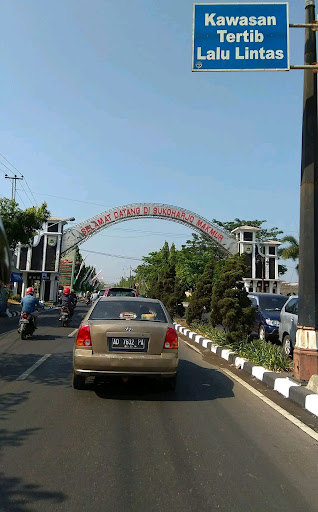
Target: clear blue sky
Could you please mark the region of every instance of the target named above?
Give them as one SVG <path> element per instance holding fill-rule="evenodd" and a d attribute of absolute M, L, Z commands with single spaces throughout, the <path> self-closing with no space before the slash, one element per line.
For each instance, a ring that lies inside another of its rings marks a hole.
<path fill-rule="evenodd" d="M 52 215 L 83 220 L 107 208 L 135 202 L 162 202 L 188 208 L 209 219 L 267 219 L 269 226 L 277 226 L 289 234 L 298 236 L 303 71 L 275 72 L 191 73 L 192 0 L 124 0 L 120 2 L 105 0 L 27 1 L 3 0 L 1 7 L 1 92 L 0 150 L 25 176 L 38 203 L 46 200 Z M 159 248 L 166 239 L 180 246 L 190 235 L 190 230 L 169 221 L 140 220 L 122 223 L 89 240 L 82 248 L 92 250 L 138 257 Z M 87 261 L 103 269 L 105 281 L 116 281 L 124 267 L 137 262 L 90 255 Z M 302 64 L 304 30 L 290 29 L 291 64 Z M 290 4 L 290 22 L 304 21 L 303 2 L 293 0 Z M 0 171 L 1 195 L 10 196 L 10 185 Z M 297 273 L 291 268 L 286 279 L 297 280 Z M 24 192 L 19 195 L 28 207 L 31 203 Z"/>

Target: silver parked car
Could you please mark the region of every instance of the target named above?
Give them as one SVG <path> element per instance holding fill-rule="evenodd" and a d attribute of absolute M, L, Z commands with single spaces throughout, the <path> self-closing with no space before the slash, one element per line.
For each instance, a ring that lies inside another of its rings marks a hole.
<path fill-rule="evenodd" d="M 282 309 L 280 315 L 279 339 L 282 345 L 284 352 L 288 354 L 292 357 L 294 348 L 296 343 L 296 335 L 298 319 L 298 296 L 291 296 L 285 304 Z"/>

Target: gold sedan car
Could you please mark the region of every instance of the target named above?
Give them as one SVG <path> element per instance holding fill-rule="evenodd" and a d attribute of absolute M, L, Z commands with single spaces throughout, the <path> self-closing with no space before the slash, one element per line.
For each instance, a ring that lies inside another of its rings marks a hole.
<path fill-rule="evenodd" d="M 158 299 L 120 297 L 102 297 L 91 307 L 80 325 L 74 347 L 73 358 L 73 388 L 82 390 L 85 386 L 85 378 L 89 376 L 116 375 L 126 377 L 132 375 L 138 375 L 157 376 L 163 379 L 170 389 L 175 388 L 178 364 L 178 336 L 171 319 L 163 304 Z"/>

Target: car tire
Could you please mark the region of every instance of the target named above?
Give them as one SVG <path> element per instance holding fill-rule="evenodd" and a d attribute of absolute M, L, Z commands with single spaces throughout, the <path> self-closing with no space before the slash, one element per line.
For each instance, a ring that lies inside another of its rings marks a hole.
<path fill-rule="evenodd" d="M 85 376 L 79 375 L 74 372 L 73 371 L 72 381 L 72 385 L 74 389 L 79 390 L 83 390 L 85 387 Z"/>
<path fill-rule="evenodd" d="M 266 339 L 265 327 L 262 325 L 260 325 L 259 328 L 258 332 L 258 336 L 260 340 L 265 341 Z"/>
<path fill-rule="evenodd" d="M 282 351 L 287 355 L 292 358 L 293 354 L 293 349 L 290 337 L 289 335 L 285 335 L 283 339 L 282 346 Z"/>

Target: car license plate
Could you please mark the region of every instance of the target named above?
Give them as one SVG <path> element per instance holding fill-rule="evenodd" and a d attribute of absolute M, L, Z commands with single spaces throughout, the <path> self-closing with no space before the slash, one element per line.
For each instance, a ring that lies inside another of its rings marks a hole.
<path fill-rule="evenodd" d="M 147 351 L 149 338 L 115 337 L 108 337 L 109 349 L 111 351 L 138 351 L 143 352 Z"/>

